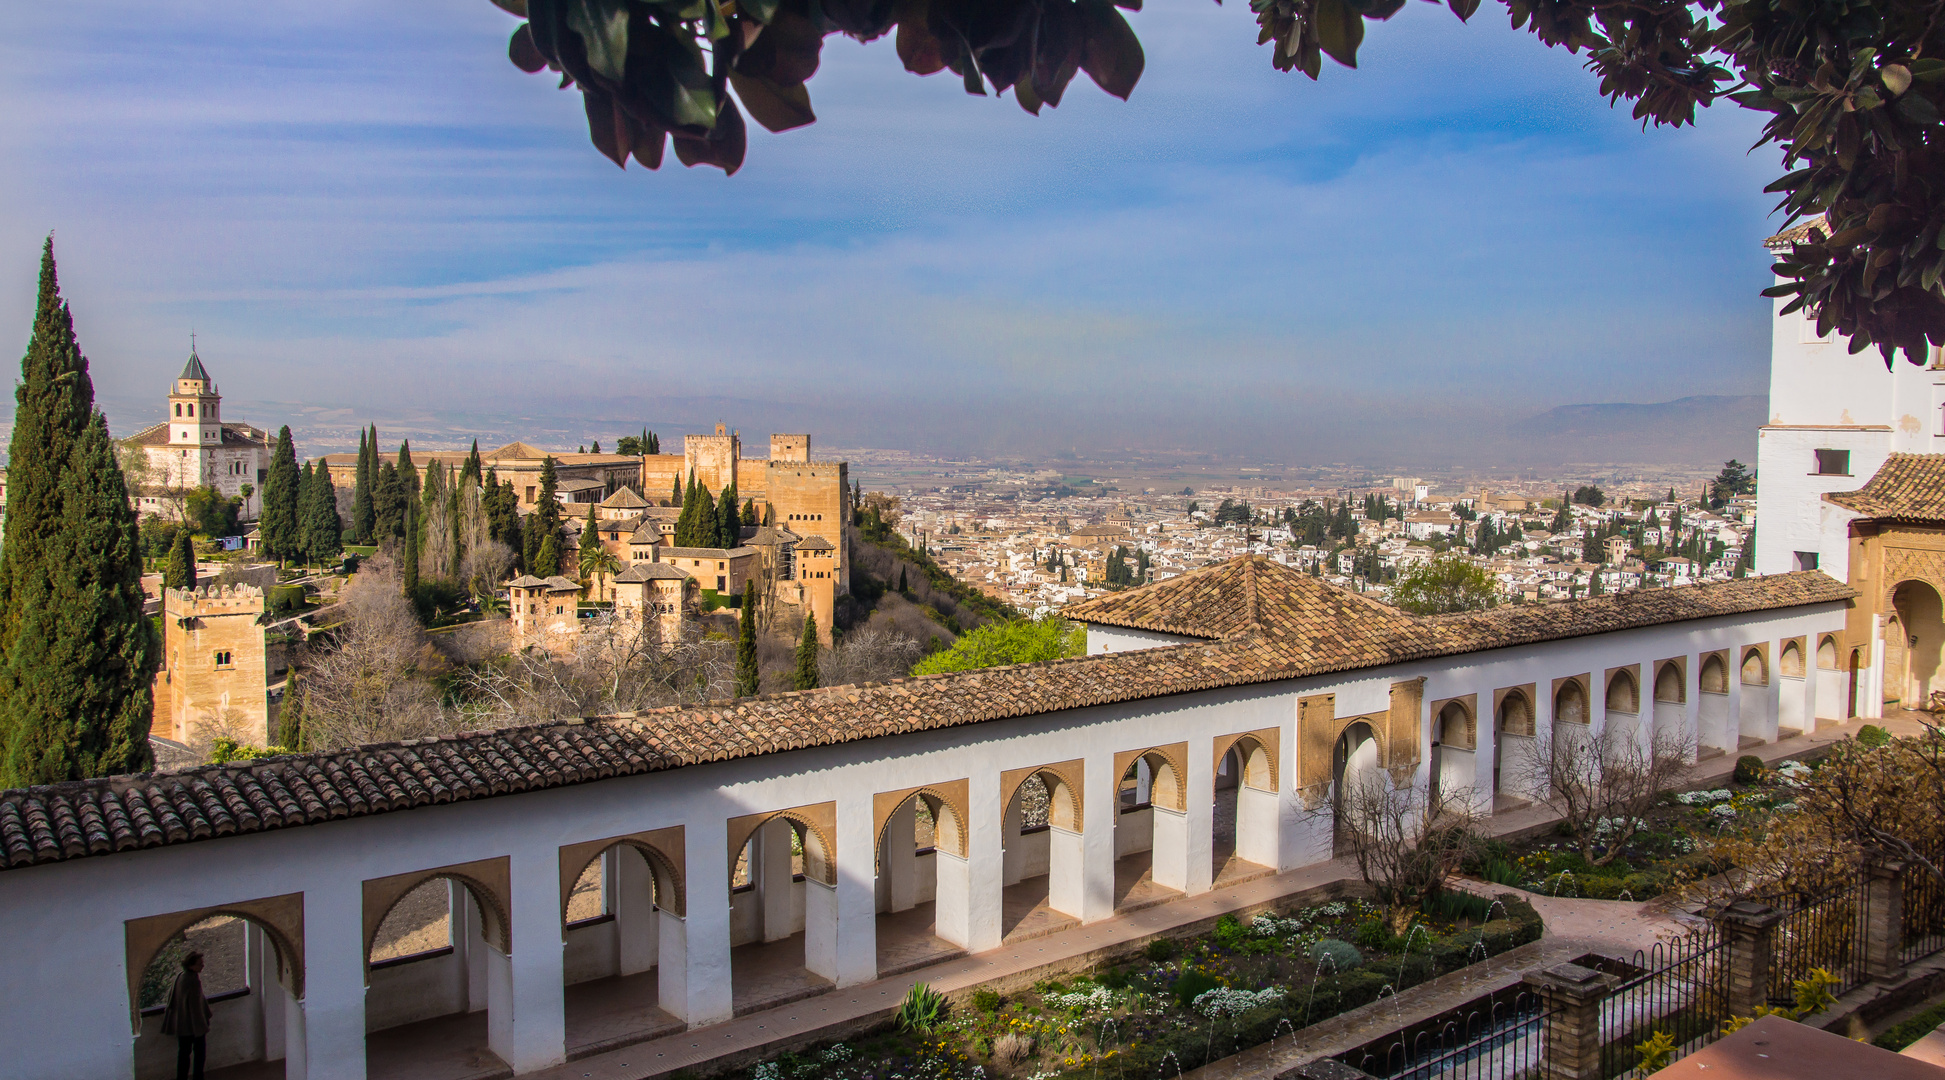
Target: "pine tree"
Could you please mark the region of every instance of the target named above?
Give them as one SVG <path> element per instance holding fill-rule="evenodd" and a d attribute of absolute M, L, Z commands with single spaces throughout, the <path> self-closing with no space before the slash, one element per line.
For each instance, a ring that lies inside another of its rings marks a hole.
<path fill-rule="evenodd" d="M 807 613 L 801 638 L 796 653 L 792 687 L 797 690 L 815 690 L 820 684 L 818 665 L 818 653 L 819 643 L 815 615 Z"/>
<path fill-rule="evenodd" d="M 756 629 L 756 590 L 753 583 L 746 583 L 741 597 L 736 673 L 736 695 L 740 697 L 758 694 L 760 687 L 760 671 L 758 661 Z"/>
<path fill-rule="evenodd" d="M 374 515 L 373 490 L 375 479 L 372 468 L 370 449 L 365 432 L 361 430 L 354 486 L 352 512 L 352 530 L 355 541 L 359 543 L 369 543 L 373 530 Z"/>
<path fill-rule="evenodd" d="M 408 502 L 404 525 L 406 538 L 403 547 L 401 578 L 404 595 L 409 599 L 417 598 L 419 584 L 419 553 L 418 546 L 412 539 L 417 522 L 416 505 Z"/>
<path fill-rule="evenodd" d="M 290 430 L 286 424 L 279 431 L 263 487 L 259 528 L 264 551 L 281 562 L 286 558 L 300 553 L 298 518 L 298 470 Z"/>
<path fill-rule="evenodd" d="M 76 341 L 70 309 L 60 296 L 50 237 L 44 244 L 36 311 L 18 386 L 11 442 L 7 525 L 0 551 L 0 786 L 15 787 L 146 770 L 153 764 L 147 741 L 152 705 L 150 687 L 158 648 L 152 624 L 144 614 L 138 526 L 105 419 L 96 409 L 88 364 Z"/>
<path fill-rule="evenodd" d="M 185 527 L 177 530 L 174 544 L 171 548 L 164 576 L 164 587 L 171 589 L 192 589 L 196 587 L 196 560 L 190 530 Z"/>
<path fill-rule="evenodd" d="M 719 520 L 718 525 L 719 540 L 711 545 L 728 550 L 738 548 L 741 542 L 741 522 L 739 514 L 735 487 L 733 483 L 726 488 L 718 505 Z"/>
<path fill-rule="evenodd" d="M 319 566 L 328 565 L 338 561 L 342 551 L 342 531 L 337 509 L 337 495 L 329 471 L 324 462 L 319 460 L 303 510 L 304 526 L 304 548 L 308 564 Z"/>

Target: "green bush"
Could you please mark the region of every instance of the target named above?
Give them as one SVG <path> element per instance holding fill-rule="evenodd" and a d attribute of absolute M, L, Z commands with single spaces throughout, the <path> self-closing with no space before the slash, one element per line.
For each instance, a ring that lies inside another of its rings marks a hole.
<path fill-rule="evenodd" d="M 1157 938 L 1147 943 L 1143 950 L 1144 957 L 1154 963 L 1164 963 L 1174 958 L 1178 951 L 1178 946 L 1172 939 L 1164 938 Z"/>
<path fill-rule="evenodd" d="M 1236 949 L 1245 944 L 1252 935 L 1233 914 L 1225 914 L 1219 918 L 1213 933 L 1214 943 L 1223 948 Z"/>
<path fill-rule="evenodd" d="M 1754 755 L 1742 755 L 1737 761 L 1732 776 L 1733 781 L 1739 784 L 1748 785 L 1760 782 L 1765 772 L 1765 767 L 1761 759 Z"/>
<path fill-rule="evenodd" d="M 1208 991 L 1218 988 L 1221 984 L 1211 976 L 1199 971 L 1190 971 L 1177 978 L 1171 989 L 1179 1004 L 1185 1008 L 1191 1005 L 1195 998 Z"/>
<path fill-rule="evenodd" d="M 1000 1008 L 1003 999 L 997 992 L 987 989 L 974 990 L 971 996 L 971 1002 L 976 1011 L 983 1013 L 994 1013 Z"/>
<path fill-rule="evenodd" d="M 1307 954 L 1309 959 L 1323 968 L 1328 964 L 1328 970 L 1335 974 L 1340 974 L 1355 970 L 1363 964 L 1362 952 L 1350 943 L 1335 939 L 1320 939 L 1311 946 Z"/>
<path fill-rule="evenodd" d="M 1125 969 L 1115 968 L 1102 973 L 1096 976 L 1096 983 L 1110 990 L 1118 991 L 1126 989 L 1130 984 L 1130 975 Z"/>
<path fill-rule="evenodd" d="M 1490 883 L 1509 886 L 1518 886 L 1521 882 L 1521 875 L 1513 863 L 1503 859 L 1495 858 L 1485 861 L 1480 876 Z"/>
<path fill-rule="evenodd" d="M 1622 879 L 1617 877 L 1596 875 L 1580 880 L 1581 894 L 1587 898 L 1605 900 L 1618 900 L 1624 887 Z"/>
<path fill-rule="evenodd" d="M 1884 746 L 1891 741 L 1892 737 L 1885 728 L 1875 725 L 1865 725 L 1857 732 L 1856 739 L 1858 744 L 1868 749 L 1872 749 Z"/>
<path fill-rule="evenodd" d="M 1490 901 L 1476 894 L 1457 889 L 1442 889 L 1427 895 L 1421 903 L 1421 912 L 1454 921 L 1462 919 L 1476 922 L 1485 920 Z"/>
<path fill-rule="evenodd" d="M 1888 1050 L 1901 1051 L 1945 1023 L 1945 1001 L 1932 1006 L 1921 1013 L 1890 1028 L 1875 1038 L 1874 1044 Z"/>
<path fill-rule="evenodd" d="M 1377 919 L 1370 919 L 1362 922 L 1355 928 L 1353 935 L 1354 940 L 1357 944 L 1366 948 L 1377 949 L 1385 948 L 1393 936 L 1383 922 Z"/>

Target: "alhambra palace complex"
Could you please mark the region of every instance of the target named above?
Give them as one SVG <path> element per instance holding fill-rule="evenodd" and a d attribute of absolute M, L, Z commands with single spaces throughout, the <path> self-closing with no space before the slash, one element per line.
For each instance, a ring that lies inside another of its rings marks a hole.
<path fill-rule="evenodd" d="M 1117 869 L 1139 864 L 1145 897 L 1164 904 L 1332 859 L 1339 826 L 1332 796 L 1365 776 L 1461 794 L 1483 818 L 1524 806 L 1518 777 L 1550 741 L 1612 735 L 1650 753 L 1664 733 L 1707 758 L 1882 714 L 1886 703 L 1923 704 L 1945 681 L 1945 365 L 1886 367 L 1777 314 L 1769 423 L 1762 431 L 1759 577 L 1416 618 L 1252 554 L 1068 607 L 1087 632 L 1084 657 L 591 718 L 0 793 L 0 903 L 21 977 L 0 991 L 0 1073 L 57 1080 L 168 1076 L 175 1049 L 139 996 L 149 964 L 176 934 L 216 914 L 244 923 L 245 990 L 216 1000 L 210 1066 L 263 1063 L 253 1075 L 360 1080 L 368 1075 L 528 1075 L 623 1048 L 701 1044 L 735 1016 L 783 1023 L 881 977 L 1000 948 L 1030 908 L 1039 930 L 1143 918 L 1118 910 Z M 576 500 L 610 508 L 603 543 L 654 539 L 662 519 L 623 493 L 660 499 L 684 469 L 775 508 L 774 527 L 838 544 L 818 588 L 844 588 L 844 465 L 813 463 L 806 439 L 775 436 L 769 460 L 744 460 L 734 434 L 691 437 L 679 458 L 563 457 Z M 389 914 L 430 897 L 442 936 L 404 956 L 379 948 Z M 740 553 L 662 549 L 646 562 L 732 586 Z M 411 1057 L 437 1040 L 470 1040 L 471 1065 Z M 504 477 L 535 456 L 517 444 L 495 454 Z M 1041 821 L 1023 809 L 1027 789 L 1045 793 Z M 922 847 L 912 824 L 921 806 L 933 829 Z M 577 883 L 593 880 L 592 907 L 577 907 Z"/>

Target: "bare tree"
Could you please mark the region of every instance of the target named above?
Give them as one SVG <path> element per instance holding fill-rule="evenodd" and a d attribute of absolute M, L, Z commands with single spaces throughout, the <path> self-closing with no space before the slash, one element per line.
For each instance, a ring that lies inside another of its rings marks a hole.
<path fill-rule="evenodd" d="M 425 510 L 426 541 L 421 574 L 437 578 L 451 578 L 457 570 L 458 558 L 455 550 L 451 511 L 446 499 L 436 499 Z"/>
<path fill-rule="evenodd" d="M 1663 793 L 1681 784 L 1688 776 L 1695 743 L 1686 733 L 1670 728 L 1655 731 L 1652 746 L 1643 746 L 1634 728 L 1610 722 L 1597 733 L 1585 725 L 1558 722 L 1528 762 L 1525 776 L 1513 778 L 1533 800 L 1553 810 L 1581 855 L 1593 866 L 1610 864 L 1645 823 L 1643 818 Z"/>
<path fill-rule="evenodd" d="M 906 676 L 923 652 L 920 642 L 915 638 L 882 624 L 884 620 L 875 619 L 839 638 L 832 649 L 824 651 L 819 660 L 820 677 L 823 685 L 842 685 L 885 681 Z"/>
<path fill-rule="evenodd" d="M 1407 929 L 1424 897 L 1436 891 L 1463 864 L 1475 841 L 1471 789 L 1436 791 L 1412 785 L 1397 786 L 1386 769 L 1374 769 L 1360 775 L 1347 775 L 1332 799 L 1317 799 L 1308 813 L 1323 820 L 1333 829 L 1340 845 L 1353 856 L 1361 876 L 1388 911 L 1388 922 L 1395 933 Z"/>
<path fill-rule="evenodd" d="M 584 622 L 570 643 L 542 640 L 516 652 L 468 668 L 457 681 L 467 728 L 476 728 L 535 722 L 565 716 L 605 715 L 670 705 L 729 698 L 734 695 L 734 642 L 697 637 L 671 642 L 662 640 L 653 619 L 637 620 L 608 613 Z"/>
<path fill-rule="evenodd" d="M 493 593 L 510 572 L 514 563 L 514 553 L 506 544 L 487 539 L 476 545 L 468 543 L 460 566 L 460 576 L 475 597 L 484 597 Z"/>
<path fill-rule="evenodd" d="M 341 620 L 332 643 L 311 649 L 305 668 L 304 724 L 311 747 L 325 749 L 427 736 L 454 730 L 458 717 L 447 716 L 431 680 L 447 667 L 443 657 L 428 643 L 410 602 L 403 597 L 398 573 L 388 556 L 379 555 L 367 560 L 341 593 Z"/>

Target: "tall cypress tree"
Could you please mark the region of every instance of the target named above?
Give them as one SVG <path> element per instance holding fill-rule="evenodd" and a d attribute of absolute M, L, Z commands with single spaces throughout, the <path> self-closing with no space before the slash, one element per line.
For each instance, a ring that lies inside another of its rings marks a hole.
<path fill-rule="evenodd" d="M 460 487 L 469 482 L 477 484 L 482 482 L 482 462 L 477 439 L 472 442 L 471 452 L 465 462 L 460 477 Z"/>
<path fill-rule="evenodd" d="M 192 589 L 196 587 L 196 562 L 191 532 L 186 526 L 177 530 L 170 552 L 164 575 L 164 587 L 171 589 L 187 588 Z"/>
<path fill-rule="evenodd" d="M 695 539 L 692 546 L 703 547 L 719 547 L 720 529 L 718 516 L 714 500 L 705 486 L 699 483 L 697 487 L 697 507 L 693 525 Z"/>
<path fill-rule="evenodd" d="M 686 507 L 686 503 L 679 469 L 677 474 L 672 481 L 672 493 L 669 505 Z"/>
<path fill-rule="evenodd" d="M 353 496 L 352 517 L 352 532 L 356 542 L 367 543 L 371 540 L 374 524 L 373 484 L 376 478 L 373 473 L 370 444 L 361 428 Z"/>
<path fill-rule="evenodd" d="M 373 542 L 382 544 L 386 540 L 402 535 L 406 496 L 402 488 L 402 482 L 393 463 L 384 461 L 376 471 L 373 500 L 374 510 L 374 523 Z"/>
<path fill-rule="evenodd" d="M 561 546 L 562 526 L 561 507 L 558 501 L 558 479 L 555 460 L 550 455 L 543 458 L 540 476 L 538 503 L 531 516 L 530 525 L 539 533 L 533 541 L 538 559 L 545 560 L 546 556 L 539 553 L 550 537 L 554 543 L 554 555 L 550 569 L 539 575 L 544 577 L 560 574 L 559 553 Z"/>
<path fill-rule="evenodd" d="M 722 499 L 718 505 L 719 525 L 719 539 L 715 546 L 725 549 L 734 549 L 740 545 L 741 521 L 739 515 L 735 487 L 733 483 L 725 489 Z"/>
<path fill-rule="evenodd" d="M 296 488 L 297 497 L 293 509 L 293 546 L 288 556 L 303 562 L 307 561 L 308 547 L 306 540 L 308 536 L 308 516 L 313 487 L 316 482 L 316 472 L 324 470 L 321 459 L 314 470 L 312 463 L 307 461 L 300 467 L 299 478 Z"/>
<path fill-rule="evenodd" d="M 404 594 L 408 599 L 416 599 L 419 585 L 419 547 L 413 538 L 416 534 L 417 516 L 416 502 L 408 502 L 405 510 L 404 529 L 405 536 L 402 563 L 402 586 Z"/>
<path fill-rule="evenodd" d="M 259 531 L 265 552 L 280 561 L 301 552 L 298 512 L 299 494 L 297 489 L 299 474 L 289 427 L 285 425 L 280 429 L 263 486 Z"/>
<path fill-rule="evenodd" d="M 736 670 L 736 695 L 740 697 L 758 694 L 760 687 L 760 676 L 756 632 L 756 590 L 753 583 L 746 582 L 741 599 Z"/>
<path fill-rule="evenodd" d="M 341 523 L 337 511 L 337 495 L 328 470 L 321 458 L 317 464 L 304 510 L 304 541 L 307 561 L 313 565 L 326 565 L 337 562 L 342 551 Z"/>
<path fill-rule="evenodd" d="M 801 638 L 796 651 L 796 663 L 793 675 L 793 688 L 797 690 L 816 689 L 820 684 L 818 664 L 818 635 L 814 613 L 807 613 Z"/>
<path fill-rule="evenodd" d="M 153 669 L 158 650 L 151 621 L 144 615 L 138 528 L 105 419 L 94 407 L 92 380 L 74 334 L 71 312 L 60 296 L 50 237 L 43 246 L 37 307 L 18 387 L 11 442 L 7 529 L 0 545 L 0 786 L 13 787 L 145 770 L 153 765 L 148 743 Z"/>

